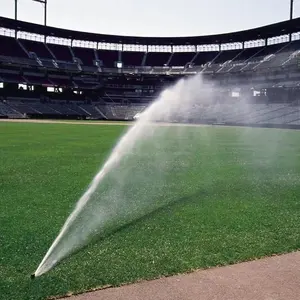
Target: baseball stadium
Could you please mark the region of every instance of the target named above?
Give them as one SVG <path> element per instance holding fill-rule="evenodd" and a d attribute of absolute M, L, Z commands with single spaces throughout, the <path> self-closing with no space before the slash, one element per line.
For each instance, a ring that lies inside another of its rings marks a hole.
<path fill-rule="evenodd" d="M 284 21 L 234 32 L 196 36 L 148 37 L 87 32 L 61 28 L 47 25 L 47 0 L 37 0 L 44 8 L 44 25 L 18 19 L 18 0 L 15 0 L 15 18 L 0 16 L 0 258 L 0 300 L 63 299 L 81 300 L 106 299 L 200 299 L 233 300 L 265 299 L 275 300 L 299 299 L 300 232 L 300 18 L 293 18 L 294 0 L 290 0 L 290 18 Z"/>

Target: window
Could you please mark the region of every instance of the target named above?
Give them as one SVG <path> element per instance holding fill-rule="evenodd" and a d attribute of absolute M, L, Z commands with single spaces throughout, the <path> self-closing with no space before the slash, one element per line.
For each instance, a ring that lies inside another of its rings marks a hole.
<path fill-rule="evenodd" d="M 163 45 L 165 46 L 157 45 L 149 45 L 148 48 L 148 52 L 170 52 L 171 54 L 172 48 L 171 46 Z"/>
<path fill-rule="evenodd" d="M 71 46 L 71 39 L 60 38 L 51 36 L 48 36 L 46 39 L 46 43 L 55 44 L 66 46 Z"/>
<path fill-rule="evenodd" d="M 141 52 L 145 52 L 147 51 L 147 47 L 146 45 L 142 45 L 128 44 L 124 44 L 123 47 L 123 51 L 130 51 Z"/>
<path fill-rule="evenodd" d="M 217 44 L 211 44 L 209 45 L 198 45 L 197 47 L 197 51 L 200 52 L 206 52 L 219 51 L 219 45 Z"/>
<path fill-rule="evenodd" d="M 47 92 L 54 92 L 55 90 L 55 88 L 51 86 L 49 87 L 47 87 Z"/>
<path fill-rule="evenodd" d="M 173 46 L 173 52 L 194 52 L 196 51 L 196 47 L 192 45 L 184 45 L 180 46 L 180 45 L 178 46 Z"/>
<path fill-rule="evenodd" d="M 297 33 L 293 33 L 292 36 L 292 41 L 299 40 L 300 40 L 300 32 L 295 32 Z"/>
<path fill-rule="evenodd" d="M 26 32 L 20 31 L 17 34 L 17 38 L 22 39 L 34 41 L 40 42 L 44 42 L 44 40 L 45 36 L 43 35 Z"/>
<path fill-rule="evenodd" d="M 267 43 L 269 44 L 267 45 L 272 45 L 277 44 L 284 43 L 289 41 L 289 35 L 282 35 L 280 36 L 269 38 Z"/>
<path fill-rule="evenodd" d="M 252 48 L 265 46 L 266 43 L 264 42 L 266 41 L 261 39 L 259 40 L 246 41 L 244 44 L 244 48 Z"/>
<path fill-rule="evenodd" d="M 88 48 L 93 49 L 97 49 L 97 42 L 87 41 L 77 40 L 73 40 L 73 42 L 72 46 L 75 47 Z"/>
<path fill-rule="evenodd" d="M 0 35 L 5 36 L 11 37 L 15 37 L 15 30 L 5 28 L 1 27 L 0 28 Z"/>
<path fill-rule="evenodd" d="M 235 43 L 231 43 L 223 44 L 221 45 L 221 49 L 222 51 L 227 50 L 243 49 L 242 48 L 242 43 L 237 42 Z"/>
<path fill-rule="evenodd" d="M 25 84 L 18 84 L 18 89 L 23 90 L 27 90 L 27 85 Z"/>
<path fill-rule="evenodd" d="M 121 51 L 122 49 L 122 44 L 109 43 L 105 43 L 101 42 L 102 43 L 98 43 L 98 49 L 101 50 L 110 50 Z"/>
<path fill-rule="evenodd" d="M 231 96 L 234 98 L 238 98 L 240 95 L 241 94 L 237 91 L 232 91 Z"/>

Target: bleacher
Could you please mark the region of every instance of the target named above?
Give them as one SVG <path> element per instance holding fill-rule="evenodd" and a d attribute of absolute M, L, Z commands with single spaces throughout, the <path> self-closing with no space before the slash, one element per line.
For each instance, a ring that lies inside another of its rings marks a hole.
<path fill-rule="evenodd" d="M 124 66 L 141 66 L 142 64 L 143 58 L 145 54 L 144 52 L 143 52 L 126 51 L 122 52 L 122 61 Z"/>
<path fill-rule="evenodd" d="M 196 54 L 195 52 L 182 52 L 184 53 L 178 52 L 174 52 L 176 53 L 173 53 L 171 60 L 169 64 L 169 66 L 184 66 L 188 64 L 189 63 L 191 63 Z"/>
<path fill-rule="evenodd" d="M 29 104 L 31 103 L 22 102 L 12 98 L 10 98 L 7 102 L 11 108 L 12 108 L 16 111 L 24 115 L 37 114 L 41 114 L 41 112 L 37 110 L 33 107 Z"/>
<path fill-rule="evenodd" d="M 171 53 L 167 52 L 148 52 L 147 55 L 146 59 L 145 66 L 163 66 L 167 64 L 168 60 L 170 57 Z"/>
<path fill-rule="evenodd" d="M 209 105 L 197 104 L 189 111 L 185 115 L 178 112 L 178 121 L 189 120 L 193 122 L 239 124 L 278 125 L 291 124 L 298 125 L 300 117 L 300 106 L 289 103 L 260 103 L 254 104 L 240 103 L 231 103 L 226 101 L 223 103 L 217 103 Z M 100 104 L 98 103 L 88 104 L 60 101 L 43 103 L 38 101 L 38 99 L 26 99 L 10 97 L 4 102 L 0 102 L 0 117 L 21 118 L 32 115 L 49 115 L 67 117 L 82 117 L 92 119 L 125 120 L 133 120 L 135 115 L 142 112 L 146 107 L 146 105 L 138 104 L 118 104 L 114 103 Z"/>
<path fill-rule="evenodd" d="M 88 118 L 93 119 L 105 119 L 103 115 L 99 109 L 98 109 L 96 105 L 88 104 L 82 104 L 78 106 L 86 113 Z"/>
<path fill-rule="evenodd" d="M 74 116 L 74 117 L 79 116 L 79 114 L 68 107 L 68 104 L 61 102 L 63 103 L 49 103 L 47 104 L 49 108 L 53 109 L 55 111 L 59 114 L 66 116 Z"/>
<path fill-rule="evenodd" d="M 96 61 L 95 53 L 94 49 L 77 47 L 72 47 L 73 52 L 75 57 L 81 60 L 82 64 L 88 66 L 93 66 L 94 64 L 95 59 Z"/>
<path fill-rule="evenodd" d="M 206 64 L 213 61 L 219 54 L 219 52 L 217 51 L 213 51 L 209 52 L 199 52 L 195 59 L 194 60 L 193 64 L 197 66 L 205 65 Z"/>
<path fill-rule="evenodd" d="M 36 54 L 39 58 L 51 59 L 55 59 L 54 58 L 50 52 L 48 50 L 43 42 L 31 41 L 32 40 L 19 39 L 19 41 L 24 47 L 28 52 L 32 52 Z"/>
<path fill-rule="evenodd" d="M 0 55 L 3 56 L 18 58 L 28 58 L 28 56 L 27 54 L 21 47 L 18 43 L 18 41 L 14 38 L 3 36 L 0 37 L 1 40 L 0 45 L 1 43 L 0 51 Z"/>
<path fill-rule="evenodd" d="M 118 60 L 118 51 L 108 50 L 97 50 L 97 54 L 99 59 L 102 63 L 103 66 L 109 68 L 114 68 L 116 67 L 116 63 Z"/>
<path fill-rule="evenodd" d="M 23 39 L 16 39 L 12 37 L 0 36 L 0 61 L 39 66 L 41 63 L 44 67 L 75 71 L 80 71 L 78 64 L 82 66 L 81 68 L 88 72 L 98 72 L 98 68 L 94 64 L 97 59 L 102 63 L 102 67 L 107 68 L 115 68 L 118 61 L 122 62 L 124 68 L 137 67 L 161 67 L 165 66 L 176 67 L 184 67 L 191 63 L 195 66 L 204 66 L 202 71 L 210 73 L 215 72 L 223 73 L 230 72 L 251 71 L 257 69 L 266 69 L 281 66 L 288 67 L 296 63 L 297 55 L 300 49 L 300 42 L 296 41 L 260 47 L 217 51 L 183 52 L 152 52 L 122 51 L 97 49 L 67 46 L 63 45 Z M 159 69 L 156 71 L 166 72 L 166 70 Z M 33 52 L 36 56 L 30 56 Z"/>
<path fill-rule="evenodd" d="M 193 111 L 185 113 L 181 118 L 195 122 L 211 122 L 234 124 L 255 124 L 259 125 L 272 124 L 293 124 L 299 122 L 298 105 L 290 104 L 300 96 L 300 52 L 300 18 L 242 32 L 200 37 L 177 37 L 171 38 L 129 37 L 71 31 L 59 28 L 45 27 L 25 22 L 0 17 L 1 24 L 0 47 L 0 86 L 1 117 L 54 117 L 130 120 L 154 100 L 162 89 L 175 83 L 178 79 L 200 73 L 204 80 L 212 80 L 220 90 L 220 98 L 237 88 L 242 89 L 248 86 L 246 94 L 253 89 L 265 95 L 267 89 L 277 88 L 283 90 L 284 95 L 280 98 L 281 92 L 261 101 L 250 103 L 229 102 L 226 95 L 223 101 L 219 100 L 210 106 L 199 104 L 195 106 Z M 180 120 L 180 110 L 176 119 Z"/>
<path fill-rule="evenodd" d="M 55 44 L 48 44 L 48 47 L 52 52 L 57 60 L 63 61 L 67 61 L 72 62 L 73 60 L 73 58 L 70 50 L 68 46 L 66 46 Z"/>
<path fill-rule="evenodd" d="M 24 115 L 20 112 L 16 110 L 12 107 L 9 105 L 5 103 L 0 101 L 0 113 L 2 117 L 15 118 L 24 118 Z"/>

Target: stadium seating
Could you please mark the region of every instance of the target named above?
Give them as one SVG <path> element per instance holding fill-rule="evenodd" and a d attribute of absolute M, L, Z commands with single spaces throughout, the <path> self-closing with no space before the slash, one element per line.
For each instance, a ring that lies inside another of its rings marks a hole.
<path fill-rule="evenodd" d="M 23 50 L 16 39 L 10 37 L 2 36 L 1 35 L 1 40 L 0 55 L 12 57 L 24 58 L 28 58 L 28 57 L 27 53 Z"/>
<path fill-rule="evenodd" d="M 104 67 L 112 68 L 116 67 L 116 63 L 118 62 L 118 51 L 108 50 L 97 50 L 97 54 L 99 59 L 102 63 Z"/>
<path fill-rule="evenodd" d="M 99 108 L 95 105 L 87 104 L 81 104 L 80 107 L 87 115 L 89 118 L 94 119 L 105 119 L 104 115 L 103 114 Z"/>
<path fill-rule="evenodd" d="M 124 51 L 123 53 L 122 51 L 122 61 L 124 66 L 141 66 L 145 53 L 143 52 Z"/>
<path fill-rule="evenodd" d="M 235 72 L 274 67 L 283 65 L 287 67 L 295 63 L 296 57 L 296 53 L 299 49 L 299 41 L 294 41 L 289 43 L 277 44 L 265 47 L 259 47 L 243 49 L 201 52 L 147 52 L 104 50 L 98 50 L 89 48 L 71 47 L 58 44 L 54 44 L 22 39 L 16 39 L 12 37 L 0 36 L 0 60 L 23 64 L 40 65 L 36 60 L 39 59 L 41 63 L 44 67 L 53 67 L 76 71 L 81 71 L 78 68 L 78 63 L 85 67 L 86 71 L 98 72 L 94 62 L 98 60 L 102 62 L 102 66 L 108 68 L 115 68 L 118 61 L 123 62 L 123 67 L 139 67 L 144 66 L 148 67 L 153 66 L 161 67 L 166 66 L 176 67 L 180 66 L 183 67 L 191 63 L 195 66 L 202 66 L 206 65 L 204 71 L 225 73 L 226 72 Z M 76 64 L 75 59 L 80 59 Z M 31 53 L 37 55 L 32 57 Z"/>
<path fill-rule="evenodd" d="M 239 33 L 200 37 L 174 38 L 147 38 L 101 35 L 35 26 L 27 22 L 10 20 L 0 17 L 4 29 L 6 23 L 10 31 L 10 37 L 0 35 L 0 117 L 30 117 L 77 118 L 131 120 L 156 98 L 160 91 L 165 87 L 171 85 L 184 76 L 201 73 L 204 80 L 214 80 L 220 91 L 219 99 L 208 106 L 197 104 L 191 112 L 183 113 L 179 111 L 175 119 L 179 121 L 214 123 L 269 125 L 300 124 L 298 104 L 300 81 L 299 69 L 300 41 L 295 40 L 299 34 L 297 19 L 256 30 L 245 31 L 245 41 L 241 41 L 244 37 Z M 258 97 L 249 96 L 253 102 L 242 103 L 243 95 L 239 101 L 228 96 L 231 90 L 248 85 L 249 93 L 257 92 L 263 95 Z M 281 91 L 265 92 L 275 88 L 282 88 L 284 96 Z M 83 48 L 84 44 L 96 48 Z M 3 29 L 2 34 L 8 33 Z M 166 42 L 160 46 L 159 42 Z"/>
<path fill-rule="evenodd" d="M 199 52 L 197 56 L 195 58 L 193 62 L 194 65 L 199 66 L 207 64 L 205 63 L 213 62 L 219 54 L 221 52 L 215 51 L 211 51 L 213 52 Z"/>
<path fill-rule="evenodd" d="M 20 112 L 16 110 L 12 107 L 9 105 L 5 103 L 0 101 L 0 114 L 3 116 L 10 118 L 24 118 L 24 115 Z"/>
<path fill-rule="evenodd" d="M 73 58 L 69 47 L 61 45 L 55 44 L 48 44 L 49 49 L 51 50 L 57 60 L 64 61 L 68 61 L 72 62 L 73 60 Z"/>
<path fill-rule="evenodd" d="M 43 42 L 39 42 L 28 40 L 23 39 L 19 39 L 19 41 L 24 47 L 28 52 L 34 52 L 39 58 L 54 59 L 54 58 L 47 48 Z"/>
<path fill-rule="evenodd" d="M 186 53 L 175 52 L 172 56 L 172 57 L 169 64 L 171 66 L 184 66 L 188 64 L 189 63 L 191 63 L 196 54 L 195 52 L 184 52 Z"/>
<path fill-rule="evenodd" d="M 85 65 L 89 66 L 94 65 L 94 61 L 96 60 L 95 53 L 94 49 L 84 48 L 76 47 L 72 47 L 73 52 L 75 57 L 80 59 L 83 65 Z"/>
<path fill-rule="evenodd" d="M 40 85 L 50 85 L 51 83 L 47 78 L 40 76 L 24 75 L 23 77 L 25 81 L 29 84 Z"/>
<path fill-rule="evenodd" d="M 185 115 L 179 113 L 176 120 L 180 122 L 187 120 L 194 122 L 206 123 L 251 124 L 259 124 L 263 125 L 270 124 L 274 125 L 293 124 L 295 125 L 300 124 L 300 107 L 296 105 L 280 103 L 276 104 L 242 104 L 226 102 L 224 103 L 217 103 L 207 106 L 199 104 L 194 106 L 194 109 Z M 135 116 L 146 108 L 146 105 L 138 104 L 101 104 L 97 103 L 91 104 L 77 104 L 72 102 L 68 103 L 65 101 L 41 103 L 36 99 L 26 99 L 10 97 L 6 102 L 0 102 L 0 115 L 12 118 L 23 118 L 27 115 L 51 115 L 77 117 L 83 117 L 93 119 L 128 120 L 133 120 Z"/>
<path fill-rule="evenodd" d="M 148 52 L 147 55 L 145 65 L 148 66 L 162 66 L 166 65 L 171 55 L 171 53 L 167 52 Z"/>

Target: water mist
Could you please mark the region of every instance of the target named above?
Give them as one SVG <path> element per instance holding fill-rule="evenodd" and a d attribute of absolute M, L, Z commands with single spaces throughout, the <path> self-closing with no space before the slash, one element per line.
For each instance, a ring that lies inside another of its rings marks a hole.
<path fill-rule="evenodd" d="M 190 122 L 195 115 L 199 115 L 204 108 L 212 104 L 214 97 L 214 89 L 211 83 L 204 83 L 201 76 L 197 75 L 188 79 L 182 79 L 172 86 L 164 90 L 154 103 L 149 106 L 141 115 L 138 121 L 123 135 L 98 173 L 94 178 L 86 191 L 78 201 L 73 211 L 66 221 L 60 232 L 37 269 L 34 276 L 39 276 L 47 272 L 64 259 L 87 244 L 94 238 L 102 237 L 131 222 L 177 199 L 178 192 L 190 185 L 186 181 L 186 174 L 193 170 L 194 158 L 190 155 L 193 144 L 191 135 L 186 126 L 171 126 L 170 122 Z"/>

